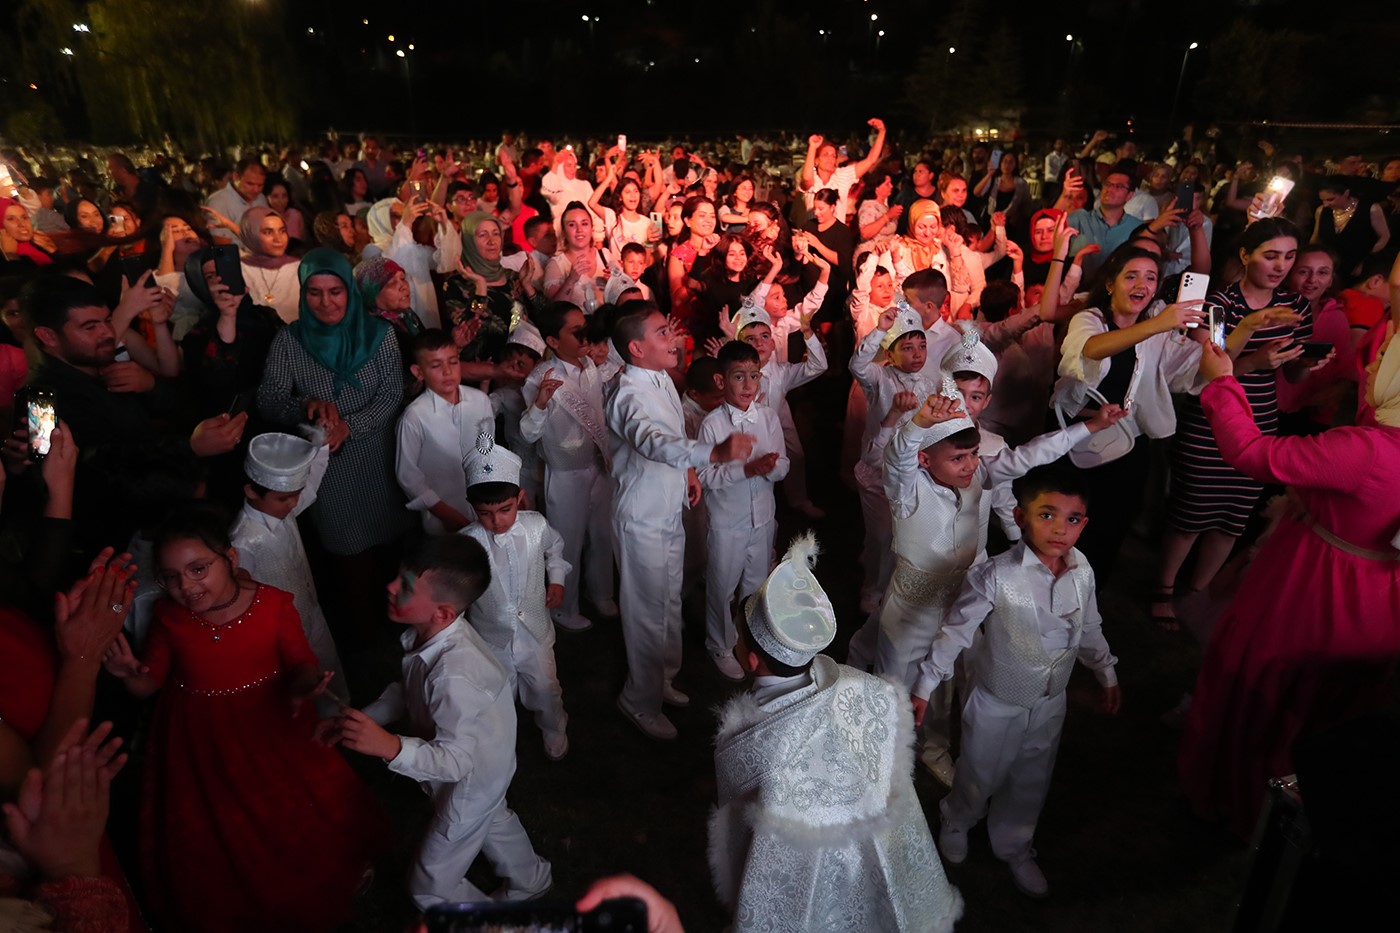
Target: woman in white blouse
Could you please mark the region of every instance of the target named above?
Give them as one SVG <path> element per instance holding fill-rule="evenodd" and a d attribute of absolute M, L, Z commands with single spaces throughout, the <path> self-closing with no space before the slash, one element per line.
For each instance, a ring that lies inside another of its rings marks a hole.
<path fill-rule="evenodd" d="M 1094 517 L 1077 544 L 1101 579 L 1108 574 L 1143 501 L 1149 466 L 1148 445 L 1140 439 L 1169 437 L 1175 433 L 1177 420 L 1170 393 L 1195 391 L 1201 346 L 1186 330 L 1204 323 L 1201 301 L 1173 304 L 1152 315 L 1160 274 L 1160 258 L 1147 250 L 1126 246 L 1111 254 L 1103 271 L 1103 284 L 1089 294 L 1090 308 L 1072 317 L 1062 348 L 1053 403 L 1068 416 L 1105 404 L 1119 404 L 1129 411 L 1121 423 L 1135 441 L 1128 453 L 1104 464 L 1083 469 L 1095 494 Z M 1055 254 L 1046 290 L 1057 290 L 1071 231 L 1061 225 L 1056 237 Z"/>

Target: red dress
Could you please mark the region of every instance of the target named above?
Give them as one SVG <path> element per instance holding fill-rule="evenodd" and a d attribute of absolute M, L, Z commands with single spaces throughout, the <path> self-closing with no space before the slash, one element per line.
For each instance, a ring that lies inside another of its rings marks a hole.
<path fill-rule="evenodd" d="M 214 628 L 188 610 L 166 599 L 157 603 L 144 658 L 152 676 L 163 683 L 152 724 L 142 807 L 143 855 L 149 901 L 166 929 L 186 931 L 323 931 L 349 920 L 353 896 L 384 837 L 387 823 L 379 806 L 336 750 L 313 742 L 314 703 L 305 703 L 299 716 L 292 717 L 284 679 L 294 666 L 318 663 L 306 640 L 290 594 L 261 584 L 250 607 L 234 622 Z"/>
<path fill-rule="evenodd" d="M 1253 832 L 1269 778 L 1293 773 L 1292 748 L 1298 737 L 1386 703 L 1388 681 L 1400 656 L 1400 561 L 1362 557 L 1327 541 L 1305 520 L 1292 516 L 1281 521 L 1249 567 L 1234 598 L 1214 628 L 1201 666 L 1179 762 L 1183 790 L 1201 813 L 1228 816 L 1235 831 L 1244 837 Z M 1225 460 L 1250 478 L 1292 486 L 1317 524 L 1355 549 L 1394 554 L 1390 542 L 1400 528 L 1400 497 L 1394 488 L 1400 473 L 1400 429 L 1381 426 L 1335 428 L 1315 437 L 1261 436 L 1243 391 L 1233 378 L 1213 380 L 1200 397 Z"/>

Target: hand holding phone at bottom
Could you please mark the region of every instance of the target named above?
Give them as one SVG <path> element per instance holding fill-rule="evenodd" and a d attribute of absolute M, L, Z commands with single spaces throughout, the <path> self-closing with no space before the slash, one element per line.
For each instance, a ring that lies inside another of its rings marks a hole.
<path fill-rule="evenodd" d="M 575 906 L 581 912 L 593 910 L 605 900 L 616 898 L 631 897 L 641 900 L 646 906 L 648 922 L 648 933 L 685 933 L 675 906 L 650 885 L 629 873 L 601 879 L 594 882 Z"/>

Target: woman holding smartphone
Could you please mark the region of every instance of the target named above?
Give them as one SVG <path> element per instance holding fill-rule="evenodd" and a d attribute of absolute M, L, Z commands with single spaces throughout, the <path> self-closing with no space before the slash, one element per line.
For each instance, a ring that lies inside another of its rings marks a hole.
<path fill-rule="evenodd" d="M 1227 350 L 1235 363 L 1235 376 L 1247 396 L 1257 428 L 1264 437 L 1278 434 L 1278 397 L 1276 387 L 1279 371 L 1291 382 L 1301 381 L 1311 370 L 1331 361 L 1330 355 L 1319 363 L 1303 360 L 1303 343 L 1312 339 L 1313 319 L 1309 302 L 1286 284 L 1299 250 L 1300 234 L 1289 220 L 1270 218 L 1252 223 L 1242 234 L 1238 254 L 1244 270 L 1239 280 L 1213 291 L 1205 300 L 1223 319 Z M 1151 617 L 1166 632 L 1178 629 L 1173 603 L 1179 570 L 1199 539 L 1200 547 L 1187 590 L 1196 593 L 1210 584 L 1242 535 L 1263 489 L 1262 483 L 1232 468 L 1223 458 L 1198 399 L 1188 398 L 1183 406 L 1174 450 L 1167 518 L 1157 590 L 1151 600 Z"/>
<path fill-rule="evenodd" d="M 1120 405 L 1130 412 L 1121 424 L 1133 434 L 1134 446 L 1120 458 L 1081 469 L 1096 494 L 1095 517 L 1077 543 L 1101 580 L 1110 573 L 1145 495 L 1150 463 L 1148 438 L 1170 437 L 1178 428 L 1172 394 L 1192 389 L 1200 356 L 1200 344 L 1185 335 L 1185 328 L 1200 326 L 1205 319 L 1199 302 L 1170 305 L 1153 315 L 1160 276 L 1160 259 L 1154 252 L 1126 245 L 1113 252 L 1105 264 L 1100 285 L 1090 293 L 1089 307 L 1070 319 L 1058 369 L 1060 377 L 1054 388 L 1054 405 L 1068 417 L 1105 404 Z M 1053 307 L 1072 233 L 1063 216 L 1057 222 L 1050 273 L 1045 285 L 1047 307 Z"/>

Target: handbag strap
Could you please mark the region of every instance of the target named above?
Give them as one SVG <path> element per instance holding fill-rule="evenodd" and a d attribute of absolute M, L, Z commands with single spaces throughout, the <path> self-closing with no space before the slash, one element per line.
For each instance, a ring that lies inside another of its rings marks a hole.
<path fill-rule="evenodd" d="M 1063 406 L 1059 399 L 1055 399 L 1052 406 L 1058 423 L 1061 430 L 1067 430 L 1068 426 Z M 1101 406 L 1111 404 L 1103 394 L 1093 387 L 1085 384 L 1087 398 L 1098 402 Z M 1134 386 L 1130 384 L 1130 391 Z"/>

